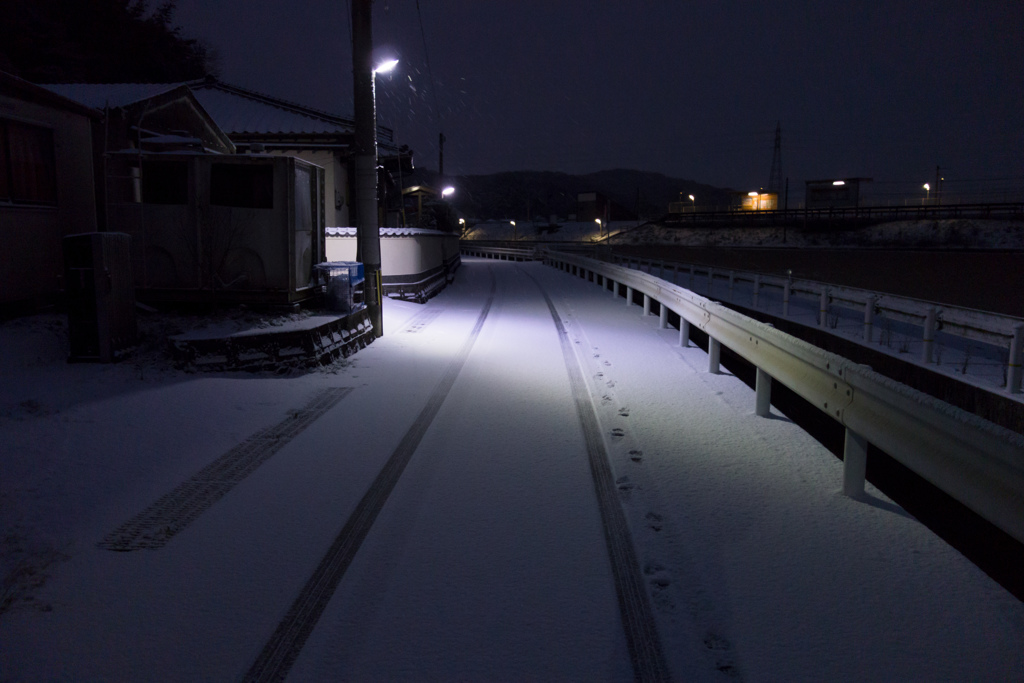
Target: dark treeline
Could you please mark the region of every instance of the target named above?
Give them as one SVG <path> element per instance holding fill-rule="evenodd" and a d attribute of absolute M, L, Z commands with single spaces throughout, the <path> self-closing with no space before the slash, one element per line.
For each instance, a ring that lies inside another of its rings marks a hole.
<path fill-rule="evenodd" d="M 41 83 L 68 82 L 173 82 L 201 78 L 214 71 L 215 54 L 200 41 L 183 37 L 172 21 L 176 2 L 170 0 L 151 10 L 148 0 L 2 0 L 0 7 L 0 69 L 30 81 Z"/>

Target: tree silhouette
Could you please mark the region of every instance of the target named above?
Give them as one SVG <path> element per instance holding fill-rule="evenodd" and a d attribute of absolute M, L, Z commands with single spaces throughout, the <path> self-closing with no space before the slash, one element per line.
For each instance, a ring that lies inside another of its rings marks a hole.
<path fill-rule="evenodd" d="M 32 82 L 173 82 L 202 78 L 212 71 L 215 58 L 210 49 L 198 40 L 183 37 L 172 22 L 175 6 L 174 0 L 168 0 L 150 12 L 148 0 L 3 0 L 0 4 L 0 68 Z"/>

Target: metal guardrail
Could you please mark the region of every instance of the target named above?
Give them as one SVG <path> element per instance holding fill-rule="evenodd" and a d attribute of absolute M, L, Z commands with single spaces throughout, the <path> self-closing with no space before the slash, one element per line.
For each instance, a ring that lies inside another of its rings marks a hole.
<path fill-rule="evenodd" d="M 680 316 L 680 345 L 688 345 L 689 327 L 695 325 L 709 335 L 709 371 L 718 373 L 721 344 L 757 367 L 755 413 L 766 417 L 769 409 L 771 380 L 782 383 L 846 428 L 843 491 L 850 496 L 863 495 L 867 444 L 873 444 L 1004 531 L 1024 543 L 1024 437 L 879 374 L 868 367 L 823 350 L 686 289 L 645 273 L 580 256 L 545 250 L 544 263 L 592 280 L 618 294 L 621 287 L 626 288 L 627 306 L 632 304 L 633 291 L 643 293 L 645 314 L 654 300 L 660 303 L 660 327 L 667 327 L 668 309 Z"/>
<path fill-rule="evenodd" d="M 870 344 L 879 317 L 908 323 L 922 327 L 922 347 L 921 362 L 926 365 L 933 362 L 933 341 L 938 330 L 967 339 L 987 343 L 1007 350 L 1006 391 L 1012 394 L 1021 393 L 1024 357 L 1024 319 L 1001 315 L 979 310 L 810 280 L 700 265 L 615 256 L 613 262 L 631 267 L 634 263 L 639 271 L 645 264 L 651 269 L 657 268 L 661 276 L 671 269 L 676 281 L 680 273 L 689 275 L 689 289 L 693 290 L 696 277 L 703 277 L 710 287 L 708 296 L 718 296 L 731 302 L 757 309 L 761 291 L 771 289 L 782 290 L 782 317 L 788 317 L 790 297 L 800 294 L 819 299 L 818 328 L 828 330 L 827 312 L 832 303 L 864 312 L 863 341 Z M 751 283 L 751 301 L 740 304 L 734 293 L 736 283 Z M 721 285 L 722 294 L 714 293 L 717 285 Z"/>
<path fill-rule="evenodd" d="M 460 251 L 462 255 L 473 256 L 503 260 L 524 261 L 539 260 L 543 257 L 541 251 L 535 247 L 523 248 L 487 247 L 475 246 L 463 241 L 460 245 Z"/>

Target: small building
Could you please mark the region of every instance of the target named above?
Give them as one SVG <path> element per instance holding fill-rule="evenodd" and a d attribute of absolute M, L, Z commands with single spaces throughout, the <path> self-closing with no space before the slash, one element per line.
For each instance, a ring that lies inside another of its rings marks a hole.
<path fill-rule="evenodd" d="M 743 211 L 769 211 L 778 209 L 778 193 L 759 191 L 750 191 L 748 192 L 732 192 L 732 206 L 736 209 Z"/>
<path fill-rule="evenodd" d="M 62 237 L 72 234 L 95 231 L 97 227 L 97 187 L 94 180 L 93 134 L 101 119 L 100 112 L 4 72 L 0 72 L 0 237 L 0 310 L 28 310 L 53 301 L 63 287 Z"/>
<path fill-rule="evenodd" d="M 872 178 L 844 178 L 838 179 L 806 181 L 805 209 L 858 208 L 860 204 L 860 187 L 861 183 L 871 182 Z"/>

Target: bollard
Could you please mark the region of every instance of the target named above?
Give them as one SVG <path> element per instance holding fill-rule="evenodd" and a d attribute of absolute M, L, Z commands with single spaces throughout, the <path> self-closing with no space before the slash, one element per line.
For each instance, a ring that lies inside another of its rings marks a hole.
<path fill-rule="evenodd" d="M 862 497 L 864 493 L 867 453 L 867 442 L 865 438 L 846 427 L 845 436 L 843 467 L 843 491 L 844 495 L 854 498 Z"/>
<path fill-rule="evenodd" d="M 1018 325 L 1014 327 L 1014 333 L 1011 342 L 1009 352 L 1007 374 L 1007 389 L 1009 393 L 1014 394 L 1021 393 L 1022 361 L 1022 348 L 1024 348 L 1024 326 Z"/>
<path fill-rule="evenodd" d="M 709 373 L 714 374 L 720 374 L 720 354 L 721 346 L 719 341 L 709 336 L 709 350 L 708 354 L 709 360 Z"/>
<path fill-rule="evenodd" d="M 659 301 L 659 329 L 668 329 L 668 310 L 667 306 L 663 303 Z"/>
<path fill-rule="evenodd" d="M 865 343 L 871 343 L 873 340 L 873 323 L 877 298 L 873 296 L 869 296 L 865 304 L 864 329 L 864 337 Z"/>
<path fill-rule="evenodd" d="M 679 346 L 683 348 L 688 348 L 689 346 L 690 323 L 681 316 L 680 315 L 679 338 Z"/>
<path fill-rule="evenodd" d="M 829 297 L 827 289 L 822 289 L 819 299 L 819 327 L 824 329 L 827 325 L 827 318 Z"/>
<path fill-rule="evenodd" d="M 651 298 L 646 292 L 643 296 L 643 314 L 645 317 L 651 315 Z"/>
<path fill-rule="evenodd" d="M 626 305 L 627 307 L 632 305 L 633 291 L 632 286 L 626 286 Z"/>
<path fill-rule="evenodd" d="M 784 286 L 783 293 L 783 304 L 782 317 L 788 317 L 789 311 L 789 305 L 791 289 L 791 282 L 787 281 Z"/>
<path fill-rule="evenodd" d="M 760 274 L 755 274 L 753 282 L 752 307 L 756 309 L 758 306 L 759 302 L 760 278 Z"/>
<path fill-rule="evenodd" d="M 929 307 L 927 311 L 924 323 L 923 334 L 922 362 L 926 364 L 931 364 L 932 360 L 937 314 L 935 307 Z"/>
<path fill-rule="evenodd" d="M 755 392 L 756 396 L 755 403 L 755 414 L 760 417 L 768 417 L 770 413 L 771 391 L 772 377 L 766 372 L 759 367 L 756 370 Z"/>

